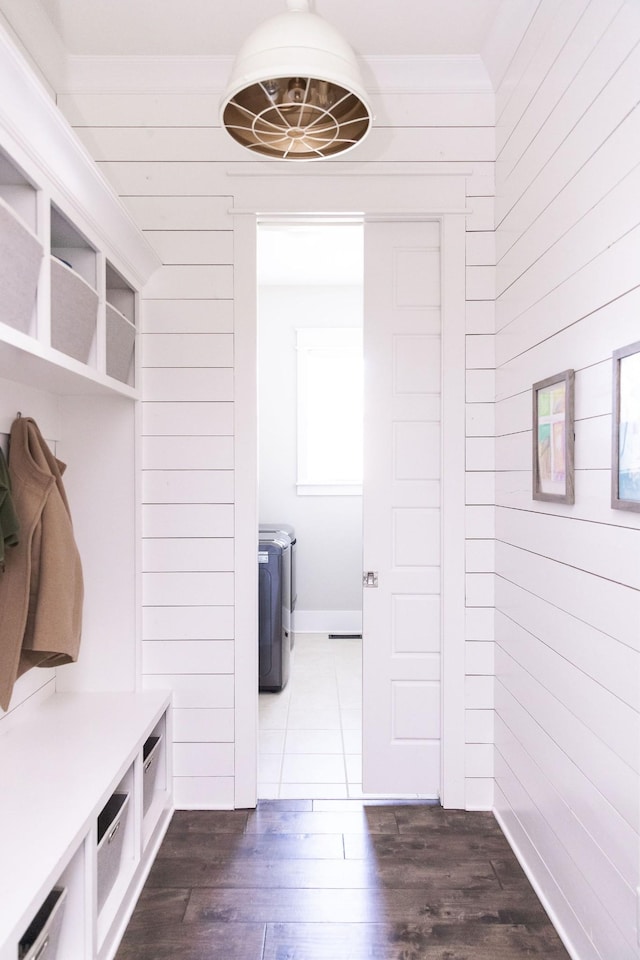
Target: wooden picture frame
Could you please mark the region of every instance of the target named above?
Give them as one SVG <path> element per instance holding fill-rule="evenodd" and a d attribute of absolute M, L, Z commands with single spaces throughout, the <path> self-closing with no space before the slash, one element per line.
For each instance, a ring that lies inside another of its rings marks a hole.
<path fill-rule="evenodd" d="M 574 485 L 574 370 L 566 370 L 532 385 L 533 416 L 532 421 L 532 495 L 534 500 L 573 504 L 575 496 Z"/>
<path fill-rule="evenodd" d="M 612 354 L 613 370 L 612 446 L 611 501 L 612 508 L 640 512 L 640 341 L 617 350 Z"/>

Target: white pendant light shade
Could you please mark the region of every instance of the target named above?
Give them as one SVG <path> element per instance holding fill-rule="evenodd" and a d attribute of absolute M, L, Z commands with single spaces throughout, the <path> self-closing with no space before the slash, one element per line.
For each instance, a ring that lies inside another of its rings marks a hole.
<path fill-rule="evenodd" d="M 249 36 L 238 53 L 229 83 L 221 102 L 221 123 L 236 141 L 256 154 L 290 160 L 307 160 L 335 156 L 350 149 L 363 139 L 370 129 L 372 118 L 353 51 L 336 30 L 323 19 L 309 11 L 307 0 L 288 0 L 288 11 L 264 22 Z"/>

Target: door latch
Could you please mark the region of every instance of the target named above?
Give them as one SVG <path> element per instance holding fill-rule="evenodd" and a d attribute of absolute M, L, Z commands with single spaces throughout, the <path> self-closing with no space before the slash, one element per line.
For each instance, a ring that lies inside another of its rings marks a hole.
<path fill-rule="evenodd" d="M 378 587 L 378 571 L 364 571 L 362 579 L 363 587 Z"/>

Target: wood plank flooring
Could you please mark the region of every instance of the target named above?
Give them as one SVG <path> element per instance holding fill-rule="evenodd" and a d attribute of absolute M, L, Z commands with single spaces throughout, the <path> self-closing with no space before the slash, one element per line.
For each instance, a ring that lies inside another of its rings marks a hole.
<path fill-rule="evenodd" d="M 261 801 L 255 811 L 176 811 L 115 960 L 522 960 L 570 960 L 491 813 L 448 812 L 433 804 L 317 800 Z"/>

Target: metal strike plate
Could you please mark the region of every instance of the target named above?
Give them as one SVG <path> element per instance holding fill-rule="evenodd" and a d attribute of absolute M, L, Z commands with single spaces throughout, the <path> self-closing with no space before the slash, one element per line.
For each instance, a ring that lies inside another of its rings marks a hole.
<path fill-rule="evenodd" d="M 378 571 L 364 571 L 363 574 L 363 587 L 378 587 Z"/>

